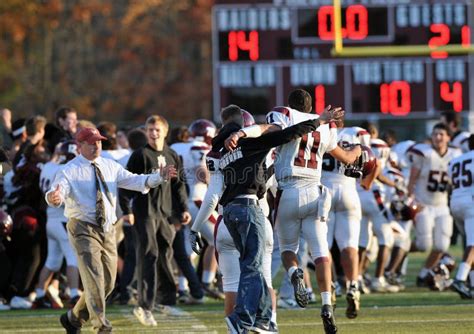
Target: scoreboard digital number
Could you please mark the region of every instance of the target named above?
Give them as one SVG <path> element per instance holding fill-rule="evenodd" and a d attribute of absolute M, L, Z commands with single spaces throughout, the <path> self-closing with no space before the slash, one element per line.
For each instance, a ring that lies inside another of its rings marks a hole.
<path fill-rule="evenodd" d="M 331 0 L 275 0 L 271 1 L 216 1 L 213 11 L 214 116 L 218 120 L 219 110 L 232 102 L 256 114 L 264 114 L 276 105 L 284 105 L 289 92 L 296 88 L 304 88 L 312 94 L 314 101 L 314 110 L 319 114 L 327 104 L 343 106 L 349 119 L 360 119 L 366 117 L 410 117 L 414 118 L 437 117 L 437 113 L 444 110 L 467 111 L 473 103 L 473 56 L 460 54 L 452 55 L 445 51 L 436 51 L 437 46 L 455 45 L 471 46 L 472 14 L 471 1 L 453 0 L 414 1 L 390 0 L 343 1 L 341 11 L 341 34 L 345 46 L 392 46 L 425 45 L 434 51 L 425 56 L 393 56 L 337 58 L 331 55 L 335 37 L 334 7 Z"/>

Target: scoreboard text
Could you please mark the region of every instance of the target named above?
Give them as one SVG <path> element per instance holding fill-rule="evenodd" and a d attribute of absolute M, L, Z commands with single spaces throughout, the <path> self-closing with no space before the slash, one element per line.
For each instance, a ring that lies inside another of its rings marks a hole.
<path fill-rule="evenodd" d="M 466 55 L 450 55 L 444 51 L 435 51 L 438 46 L 457 44 L 467 46 L 471 45 L 472 11 L 470 1 L 452 0 L 417 1 L 389 0 L 342 1 L 342 24 L 341 32 L 345 46 L 414 45 L 426 44 L 432 51 L 429 56 L 358 58 L 336 58 L 331 55 L 335 36 L 334 9 L 330 0 L 275 0 L 271 1 L 244 1 L 236 3 L 229 1 L 217 1 L 213 9 L 213 28 L 214 110 L 216 118 L 222 106 L 234 103 L 256 114 L 266 114 L 273 106 L 286 104 L 286 95 L 295 88 L 304 88 L 313 94 L 315 112 L 321 112 L 327 104 L 344 106 L 348 118 L 403 116 L 420 117 L 436 117 L 437 111 L 448 110 L 459 112 L 470 109 L 470 96 L 474 96 L 469 79 L 473 77 L 473 57 Z"/>

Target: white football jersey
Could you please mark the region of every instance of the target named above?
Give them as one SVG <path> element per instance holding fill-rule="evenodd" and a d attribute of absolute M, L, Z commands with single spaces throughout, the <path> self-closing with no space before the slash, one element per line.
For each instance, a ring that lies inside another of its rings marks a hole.
<path fill-rule="evenodd" d="M 429 144 L 421 144 L 412 146 L 407 153 L 409 159 L 413 167 L 420 170 L 420 174 L 416 183 L 414 193 L 417 200 L 422 204 L 436 206 L 448 206 L 448 201 L 447 186 L 449 181 L 448 176 L 448 165 L 451 160 L 461 154 L 460 150 L 449 147 L 447 152 L 442 156 Z"/>
<path fill-rule="evenodd" d="M 407 186 L 405 177 L 404 176 L 400 170 L 394 167 L 393 167 L 389 164 L 387 164 L 386 168 L 382 171 L 383 175 L 395 183 L 398 184 L 402 185 Z M 386 187 L 385 197 L 387 202 L 391 202 L 394 195 L 396 194 L 397 190 L 393 187 Z"/>
<path fill-rule="evenodd" d="M 416 142 L 411 140 L 408 140 L 397 143 L 390 148 L 390 158 L 401 170 L 405 178 L 408 178 L 411 166 L 408 158 L 406 153 L 410 147 L 416 144 Z"/>
<path fill-rule="evenodd" d="M 469 147 L 468 140 L 471 134 L 469 132 L 465 131 L 459 131 L 455 133 L 454 133 L 451 139 L 450 144 L 452 146 L 456 148 L 461 149 L 463 153 L 469 152 Z"/>
<path fill-rule="evenodd" d="M 277 155 L 275 161 L 275 175 L 279 185 L 279 188 L 284 189 L 289 187 L 302 186 L 310 184 L 320 185 L 321 170 L 324 153 L 335 149 L 337 145 L 337 130 L 334 124 L 325 124 L 318 127 L 317 130 L 291 142 L 278 147 L 276 151 Z M 283 129 L 306 120 L 317 119 L 319 116 L 315 114 L 304 113 L 287 107 L 275 107 L 271 112 L 267 114 L 267 123 L 279 125 Z"/>
<path fill-rule="evenodd" d="M 44 194 L 45 193 L 50 190 L 50 187 L 57 173 L 63 169 L 65 165 L 64 164 L 60 164 L 53 162 L 47 162 L 43 167 L 41 171 L 40 178 L 40 187 Z M 64 214 L 64 205 L 57 208 L 49 206 L 47 208 L 47 217 L 48 221 L 53 220 L 58 220 L 64 222 L 68 221 Z"/>
<path fill-rule="evenodd" d="M 451 160 L 449 164 L 448 174 L 451 181 L 452 189 L 452 199 L 465 196 L 469 197 L 473 200 L 472 196 L 474 196 L 474 151 L 470 151 Z"/>
<path fill-rule="evenodd" d="M 390 154 L 390 148 L 386 142 L 381 139 L 377 138 L 373 138 L 370 142 L 370 146 L 380 166 L 382 171 L 384 170 L 387 165 Z M 382 192 L 386 191 L 386 186 L 381 182 L 375 179 L 372 187 L 374 190 L 378 190 Z"/>
<path fill-rule="evenodd" d="M 206 169 L 206 155 L 210 150 L 210 146 L 204 142 L 194 139 L 186 143 L 177 143 L 170 146 L 182 159 L 184 174 L 185 172 L 186 181 L 190 189 L 189 199 L 193 201 L 202 201 L 205 195 L 207 188 L 207 184 L 199 180 L 205 178 L 204 175 L 198 175 L 198 173 L 203 173 Z"/>
<path fill-rule="evenodd" d="M 341 169 L 342 163 L 337 160 L 329 154 L 327 152 L 323 157 L 323 161 L 322 170 L 323 168 L 322 178 L 324 185 L 329 186 L 330 184 L 343 182 L 347 184 L 352 184 L 355 186 L 356 182 L 355 178 L 345 176 Z M 365 130 L 359 127 L 346 127 L 348 128 L 339 129 L 337 139 L 339 146 L 343 147 L 348 144 L 361 144 L 370 147 L 370 134 Z"/>

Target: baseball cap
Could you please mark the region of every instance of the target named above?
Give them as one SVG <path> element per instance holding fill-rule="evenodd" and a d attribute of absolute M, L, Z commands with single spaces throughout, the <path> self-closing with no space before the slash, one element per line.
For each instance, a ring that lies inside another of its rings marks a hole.
<path fill-rule="evenodd" d="M 76 141 L 80 142 L 84 142 L 85 141 L 89 144 L 93 144 L 97 141 L 102 140 L 106 140 L 107 138 L 101 135 L 98 130 L 94 128 L 90 128 L 86 127 L 87 128 L 82 128 L 76 135 Z"/>

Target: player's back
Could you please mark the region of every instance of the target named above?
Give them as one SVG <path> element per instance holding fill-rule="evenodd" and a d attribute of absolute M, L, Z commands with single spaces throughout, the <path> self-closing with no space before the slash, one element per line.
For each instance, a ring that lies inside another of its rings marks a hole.
<path fill-rule="evenodd" d="M 275 174 L 280 188 L 295 187 L 305 186 L 309 184 L 319 184 L 321 175 L 322 157 L 325 152 L 334 149 L 337 144 L 337 133 L 334 125 L 325 124 L 320 126 L 317 130 L 293 141 L 279 147 L 276 152 L 275 169 Z M 287 107 L 275 107 L 267 116 L 267 122 L 270 124 L 275 124 L 284 129 L 295 124 L 308 120 L 320 117 L 315 114 L 304 113 Z"/>
<path fill-rule="evenodd" d="M 55 162 L 48 162 L 43 165 L 40 176 L 40 187 L 44 194 L 45 193 L 50 190 L 50 186 L 53 182 L 57 173 L 64 168 L 65 165 L 59 164 Z M 64 213 L 64 207 L 62 206 L 58 208 L 49 206 L 47 208 L 47 215 L 48 221 L 59 220 L 65 222 L 66 220 Z"/>
<path fill-rule="evenodd" d="M 451 160 L 449 164 L 449 174 L 451 181 L 452 186 L 452 190 L 451 199 L 454 200 L 462 198 L 470 198 L 471 202 L 474 198 L 474 156 L 474 151 L 470 151 Z"/>
<path fill-rule="evenodd" d="M 460 155 L 460 150 L 449 147 L 446 153 L 442 156 L 429 144 L 415 144 L 408 150 L 407 154 L 413 166 L 421 171 L 416 184 L 414 193 L 417 200 L 426 205 L 435 205 L 446 206 L 448 203 L 447 189 L 448 185 L 448 163 L 454 158 Z"/>

